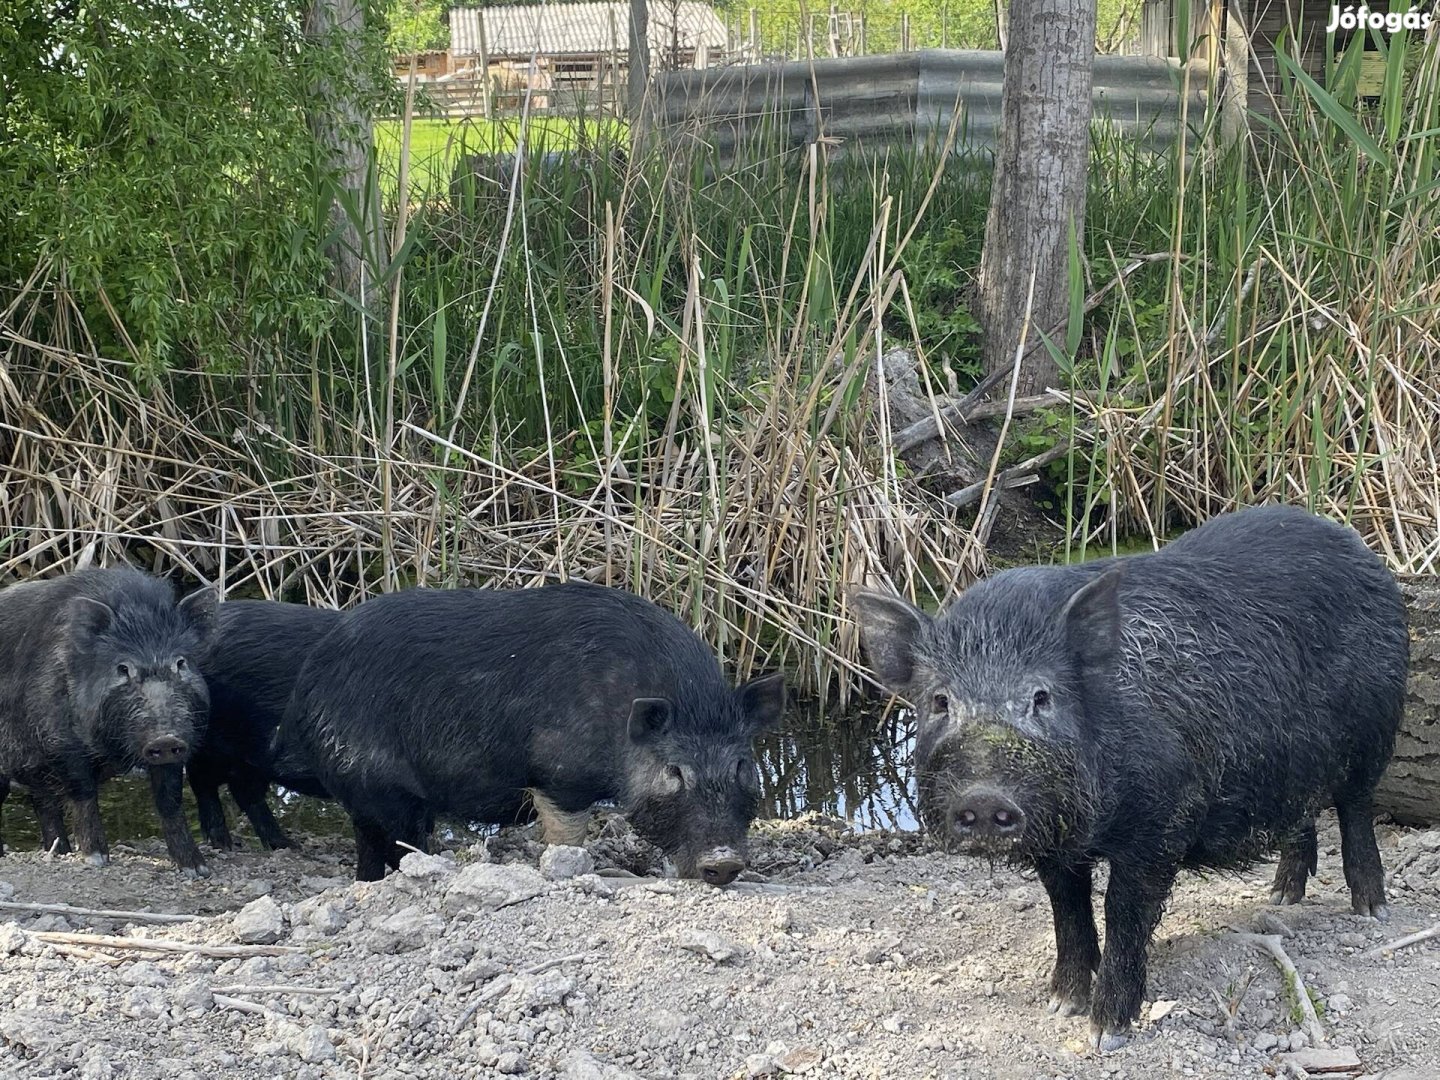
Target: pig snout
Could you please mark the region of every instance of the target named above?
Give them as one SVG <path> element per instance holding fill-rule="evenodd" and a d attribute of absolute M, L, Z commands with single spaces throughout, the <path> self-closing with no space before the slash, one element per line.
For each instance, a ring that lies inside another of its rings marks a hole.
<path fill-rule="evenodd" d="M 187 760 L 190 748 L 187 742 L 174 734 L 167 734 L 152 739 L 144 745 L 142 752 L 146 766 L 155 766 L 175 764 L 182 764 Z"/>
<path fill-rule="evenodd" d="M 712 885 L 721 886 L 731 883 L 745 867 L 744 859 L 733 848 L 723 847 L 713 849 L 702 855 L 696 862 L 697 872 L 701 879 Z"/>
<path fill-rule="evenodd" d="M 951 835 L 961 840 L 1003 840 L 1018 839 L 1024 831 L 1026 816 L 1017 804 L 1004 794 L 992 788 L 971 788 L 957 795 L 947 808 L 946 823 Z"/>

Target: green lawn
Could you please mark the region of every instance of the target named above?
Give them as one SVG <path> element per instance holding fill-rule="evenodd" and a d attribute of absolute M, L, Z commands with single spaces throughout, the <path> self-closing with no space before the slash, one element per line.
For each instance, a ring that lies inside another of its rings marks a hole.
<path fill-rule="evenodd" d="M 464 154 L 510 152 L 519 144 L 520 122 L 518 116 L 496 119 L 469 118 L 460 120 L 414 119 L 410 139 L 410 171 L 412 192 L 419 195 L 446 189 L 456 160 Z M 627 126 L 620 120 L 539 116 L 530 118 L 526 135 L 526 146 L 535 151 L 568 149 L 589 142 L 623 137 Z M 388 191 L 398 182 L 403 126 L 400 121 L 377 121 L 375 135 L 380 171 Z"/>

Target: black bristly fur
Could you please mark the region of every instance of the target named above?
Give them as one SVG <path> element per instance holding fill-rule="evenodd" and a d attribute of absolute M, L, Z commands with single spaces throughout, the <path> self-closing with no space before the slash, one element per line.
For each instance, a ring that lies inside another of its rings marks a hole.
<path fill-rule="evenodd" d="M 214 629 L 215 596 L 206 588 L 177 603 L 171 584 L 131 568 L 83 570 L 60 578 L 18 584 L 0 591 L 0 804 L 14 779 L 28 788 L 40 822 L 44 847 L 70 851 L 64 813 L 66 799 L 72 806 L 77 847 L 100 863 L 108 856 L 98 808 L 98 789 L 103 780 L 144 764 L 143 749 L 153 739 L 172 735 L 191 748 L 204 734 L 208 704 L 207 688 L 196 663 Z M 193 874 L 207 872 L 182 812 L 180 763 L 147 766 L 167 848 L 176 865 Z"/>
<path fill-rule="evenodd" d="M 394 841 L 424 849 L 436 814 L 502 825 L 525 819 L 533 796 L 543 812 L 574 822 L 597 801 L 618 801 L 640 833 L 666 851 L 683 876 L 696 874 L 696 860 L 709 850 L 729 849 L 740 855 L 759 797 L 751 741 L 779 719 L 784 690 L 776 676 L 731 688 L 708 646 L 676 617 L 636 595 L 596 585 L 568 584 L 528 590 L 410 590 L 375 598 L 348 612 L 309 654 L 276 741 L 276 753 L 315 761 L 319 781 L 345 805 L 356 825 L 359 879 L 378 878 L 404 854 Z"/>
<path fill-rule="evenodd" d="M 1114 1043 L 1136 1018 L 1144 991 L 1147 945 L 1180 867 L 1238 869 L 1277 847 L 1276 900 L 1297 902 L 1315 865 L 1314 817 L 1326 805 L 1338 808 L 1345 874 L 1355 912 L 1384 916 L 1383 876 L 1372 826 L 1371 794 L 1389 760 L 1403 709 L 1410 647 L 1403 601 L 1394 579 L 1354 531 L 1298 509 L 1268 506 L 1217 517 L 1155 553 L 1083 564 L 1004 571 L 968 590 L 934 620 L 894 598 L 855 594 L 868 655 L 883 680 L 919 707 L 917 758 L 928 827 L 946 829 L 946 808 L 977 784 L 1004 791 L 1026 814 L 1027 826 L 1004 854 L 1035 867 L 1053 905 L 1057 946 L 1052 1009 L 1090 1012 L 1096 1043 Z M 1101 955 L 1091 905 L 1091 869 L 1100 858 L 1110 861 L 1105 948 Z"/>
<path fill-rule="evenodd" d="M 296 604 L 257 600 L 232 600 L 219 605 L 216 635 L 200 664 L 211 695 L 208 732 L 187 763 L 186 772 L 196 800 L 201 832 L 214 847 L 229 849 L 234 845 L 218 790 L 225 784 L 238 806 L 251 822 L 262 845 L 270 849 L 292 846 L 268 805 L 267 792 L 272 781 L 305 794 L 322 797 L 327 794 L 304 763 L 274 761 L 269 746 L 282 719 L 296 679 L 310 648 L 340 620 L 339 611 Z"/>

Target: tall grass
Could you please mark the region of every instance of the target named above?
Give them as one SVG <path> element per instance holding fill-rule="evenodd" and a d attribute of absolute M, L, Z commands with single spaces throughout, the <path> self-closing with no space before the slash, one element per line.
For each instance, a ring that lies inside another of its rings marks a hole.
<path fill-rule="evenodd" d="M 1084 509 L 1109 508 L 1098 518 L 1110 535 L 1159 531 L 1170 521 L 1191 522 L 1237 505 L 1270 500 L 1299 502 L 1354 523 L 1397 569 L 1432 573 L 1440 561 L 1440 232 L 1440 63 L 1434 42 L 1420 48 L 1398 36 L 1389 40 L 1385 83 L 1373 100 L 1356 100 L 1359 40 L 1321 87 L 1282 56 L 1289 77 L 1282 120 L 1230 151 L 1203 157 L 1203 164 L 1179 178 L 1166 295 L 1125 293 L 1097 329 L 1092 393 L 1077 406 L 1098 436 Z M 1167 332 L 1157 338 L 1152 329 L 1163 314 Z M 1081 510 L 1077 522 L 1097 519 Z"/>
<path fill-rule="evenodd" d="M 683 615 L 740 671 L 785 665 L 802 689 L 847 696 L 857 685 L 857 644 L 841 587 L 858 580 L 932 600 L 986 569 L 985 532 L 929 483 L 916 483 L 897 450 L 880 360 L 896 344 L 920 349 L 922 386 L 938 411 L 979 374 L 964 293 L 975 271 L 989 190 L 982 173 L 935 148 L 836 161 L 823 143 L 797 155 L 759 147 L 732 173 L 697 140 L 628 144 L 615 126 L 568 133 L 560 161 L 537 131 L 516 132 L 517 158 L 460 178 L 411 160 L 409 184 L 381 177 L 404 221 L 378 274 L 393 306 L 318 340 L 288 332 L 247 339 L 245 371 L 175 370 L 141 391 L 126 364 L 97 354 L 90 328 L 66 299 L 65 268 L 46 263 L 0 307 L 0 438 L 9 470 L 0 503 L 0 573 L 18 575 L 127 554 L 243 591 L 343 604 L 403 583 L 524 585 L 573 576 L 636 589 Z M 1017 457 L 1055 439 L 1076 441 L 1049 478 L 1077 546 L 1160 533 L 1245 502 L 1284 498 L 1350 518 L 1397 569 L 1432 570 L 1440 558 L 1440 259 L 1436 236 L 1437 59 L 1433 48 L 1396 69 L 1379 106 L 1356 105 L 1338 71 L 1328 92 L 1300 86 L 1275 134 L 1224 151 L 1188 145 L 1161 157 L 1097 136 L 1083 249 L 1075 252 L 1077 316 L 1062 341 L 1076 391 L 1041 423 L 1016 423 Z"/>

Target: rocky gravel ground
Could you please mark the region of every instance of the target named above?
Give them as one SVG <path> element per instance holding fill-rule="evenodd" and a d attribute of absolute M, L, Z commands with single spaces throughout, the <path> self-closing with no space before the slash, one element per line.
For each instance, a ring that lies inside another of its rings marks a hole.
<path fill-rule="evenodd" d="M 142 1078 L 521 1077 L 574 1080 L 805 1076 L 995 1078 L 1302 1077 L 1317 1066 L 1294 991 L 1271 958 L 1233 930 L 1274 935 L 1306 984 L 1330 1051 L 1357 1056 L 1347 1075 L 1419 1080 L 1440 1079 L 1440 938 L 1372 956 L 1375 947 L 1440 921 L 1440 831 L 1382 830 L 1382 855 L 1390 872 L 1392 920 L 1386 927 L 1349 914 L 1333 821 L 1322 834 L 1321 872 L 1303 906 L 1268 907 L 1269 866 L 1233 877 L 1183 878 L 1153 945 L 1146 1020 L 1125 1049 L 1101 1057 L 1084 1046 L 1085 1021 L 1044 1015 L 1052 941 L 1048 905 L 1039 884 L 1010 869 L 929 851 L 914 834 L 861 833 L 815 818 L 758 827 L 749 879 L 724 890 L 658 877 L 654 854 L 613 819 L 597 820 L 589 848 L 543 849 L 519 829 L 433 856 L 409 855 L 398 873 L 377 884 L 350 882 L 350 850 L 333 840 L 309 841 L 301 851 L 216 853 L 211 879 L 187 882 L 170 868 L 159 844 L 117 848 L 112 866 L 95 871 L 76 858 L 11 852 L 0 863 L 0 1077 L 135 1080 Z M 18 903 L 200 915 L 174 923 L 16 909 Z"/>

